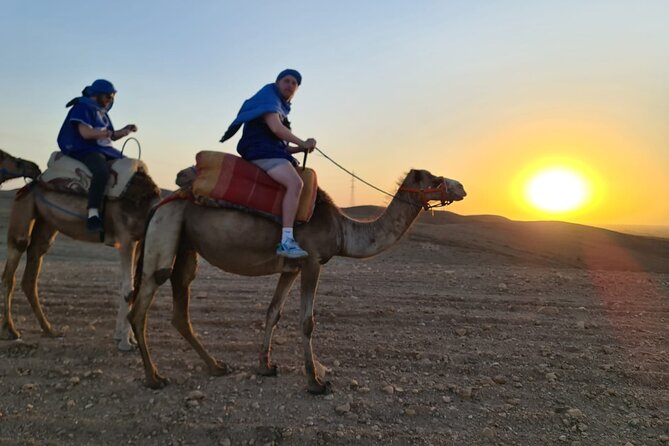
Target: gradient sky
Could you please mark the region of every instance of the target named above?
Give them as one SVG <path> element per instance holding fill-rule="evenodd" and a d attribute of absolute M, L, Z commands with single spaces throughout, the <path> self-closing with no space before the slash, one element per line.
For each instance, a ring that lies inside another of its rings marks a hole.
<path fill-rule="evenodd" d="M 287 66 L 301 70 L 303 83 L 294 100 L 291 116 L 294 132 L 304 139 L 315 136 L 321 150 L 368 181 L 390 191 L 409 168 L 420 168 L 462 181 L 470 196 L 448 209 L 461 214 L 496 214 L 523 220 L 550 218 L 590 224 L 669 224 L 669 83 L 669 1 L 385 1 L 381 2 L 255 1 L 53 1 L 0 0 L 0 148 L 45 166 L 66 111 L 65 103 L 98 77 L 112 80 L 119 92 L 110 115 L 117 128 L 129 123 L 138 124 L 143 158 L 160 187 L 172 189 L 176 171 L 193 163 L 196 152 L 202 149 L 235 152 L 237 137 L 223 145 L 217 142 L 243 102 Z M 523 181 L 539 167 L 557 164 L 570 164 L 594 184 L 593 202 L 575 214 L 547 216 L 529 207 L 521 198 Z M 387 203 L 386 197 L 358 182 L 351 190 L 352 179 L 315 153 L 306 163 L 317 170 L 320 184 L 340 206 Z M 130 143 L 125 149 L 131 156 L 137 149 Z"/>

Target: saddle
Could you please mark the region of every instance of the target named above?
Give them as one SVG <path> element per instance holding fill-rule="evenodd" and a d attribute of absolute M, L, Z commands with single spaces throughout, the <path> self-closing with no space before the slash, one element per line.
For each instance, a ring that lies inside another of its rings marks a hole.
<path fill-rule="evenodd" d="M 277 222 L 281 222 L 282 206 L 282 201 L 285 194 L 285 188 L 275 181 L 264 171 L 252 163 L 247 161 L 236 155 L 213 151 L 201 151 L 196 155 L 195 178 L 192 184 L 192 194 L 196 203 L 204 206 L 232 208 L 246 211 L 267 217 Z M 308 222 L 313 213 L 317 195 L 317 179 L 315 171 L 309 168 L 303 169 L 297 169 L 304 183 L 300 198 L 296 218 L 296 222 Z"/>
<path fill-rule="evenodd" d="M 65 155 L 61 152 L 53 152 L 47 164 L 47 169 L 36 180 L 53 190 L 80 195 L 87 195 L 92 177 L 90 170 L 81 162 Z M 131 177 L 137 172 L 149 173 L 144 161 L 128 158 L 122 158 L 111 162 L 111 172 L 105 194 L 108 199 L 119 199 L 124 195 Z"/>

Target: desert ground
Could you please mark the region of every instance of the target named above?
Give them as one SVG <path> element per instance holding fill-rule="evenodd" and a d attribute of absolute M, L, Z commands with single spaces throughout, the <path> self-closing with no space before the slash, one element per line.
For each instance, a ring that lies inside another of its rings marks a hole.
<path fill-rule="evenodd" d="M 0 445 L 669 445 L 669 239 L 633 236 L 596 228 L 556 222 L 516 222 L 493 216 L 461 216 L 448 212 L 424 213 L 403 240 L 386 253 L 369 260 L 334 258 L 323 269 L 315 309 L 314 352 L 329 371 L 333 394 L 317 397 L 306 393 L 301 338 L 298 327 L 299 280 L 292 292 L 275 334 L 273 357 L 279 366 L 279 376 L 268 378 L 255 375 L 265 315 L 277 276 L 249 278 L 226 274 L 202 262 L 192 289 L 192 320 L 196 331 L 213 354 L 233 367 L 230 376 L 208 377 L 198 356 L 171 326 L 171 297 L 169 283 L 161 288 L 150 314 L 149 339 L 156 364 L 172 383 L 160 391 L 143 386 L 143 366 L 138 352 L 120 353 L 112 340 L 120 270 L 114 248 L 84 244 L 59 237 L 44 263 L 40 282 L 41 298 L 50 321 L 65 333 L 62 338 L 44 338 L 21 290 L 16 290 L 13 312 L 22 340 L 0 342 Z M 0 192 L 0 258 L 4 264 L 6 224 L 12 192 Z M 363 207 L 346 210 L 354 216 L 373 216 L 380 208 Z"/>

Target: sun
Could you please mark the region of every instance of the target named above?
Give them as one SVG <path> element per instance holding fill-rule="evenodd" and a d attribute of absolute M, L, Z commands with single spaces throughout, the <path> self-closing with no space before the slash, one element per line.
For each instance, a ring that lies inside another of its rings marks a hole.
<path fill-rule="evenodd" d="M 583 175 L 580 174 L 574 170 L 566 167 L 549 167 L 541 170 L 530 178 L 525 187 L 525 193 L 527 201 L 536 208 L 542 211 L 550 213 L 563 213 L 577 210 L 586 204 L 588 196 L 588 184 Z"/>

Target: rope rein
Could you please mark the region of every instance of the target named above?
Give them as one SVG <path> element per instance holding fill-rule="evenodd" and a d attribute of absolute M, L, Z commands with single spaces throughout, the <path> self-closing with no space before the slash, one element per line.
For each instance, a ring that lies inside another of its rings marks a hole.
<path fill-rule="evenodd" d="M 433 188 L 417 189 L 411 188 L 399 187 L 398 192 L 403 191 L 420 194 L 421 206 L 426 211 L 436 207 L 444 206 L 452 203 L 452 200 L 449 200 L 447 196 L 445 185 L 442 183 L 441 187 Z M 416 205 L 418 204 L 416 203 L 405 200 L 401 198 L 396 194 L 391 194 L 361 178 L 335 161 L 318 148 L 315 148 L 315 150 L 339 168 L 354 178 L 368 186 L 392 198 L 407 204 Z M 430 205 L 424 194 L 434 192 L 441 192 L 441 204 Z M 306 166 L 307 152 L 305 152 L 303 166 Z"/>

